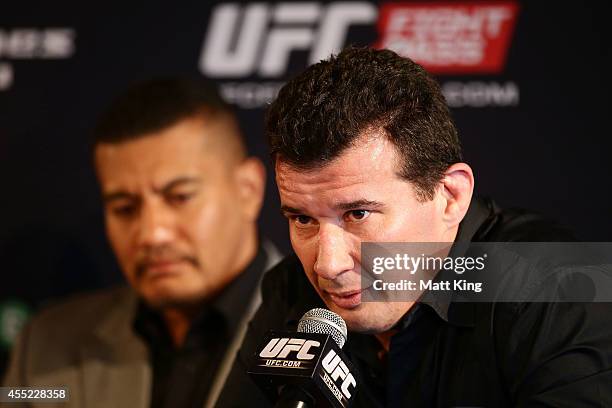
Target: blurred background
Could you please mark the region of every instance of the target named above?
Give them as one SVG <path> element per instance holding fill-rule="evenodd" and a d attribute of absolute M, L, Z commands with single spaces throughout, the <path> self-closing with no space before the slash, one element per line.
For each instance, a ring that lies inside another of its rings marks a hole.
<path fill-rule="evenodd" d="M 466 160 L 475 169 L 477 193 L 494 197 L 503 206 L 529 208 L 562 222 L 585 241 L 610 241 L 612 234 L 612 197 L 610 140 L 610 20 L 603 3 L 557 3 L 505 1 L 333 2 L 123 2 L 114 8 L 108 2 L 75 6 L 69 2 L 1 2 L 0 8 L 0 374 L 4 367 L 13 337 L 30 315 L 50 301 L 81 291 L 105 287 L 121 282 L 121 275 L 104 236 L 101 202 L 91 161 L 90 134 L 98 114 L 116 94 L 135 81 L 166 75 L 206 76 L 217 82 L 225 99 L 236 107 L 252 153 L 265 159 L 269 170 L 267 197 L 260 223 L 262 232 L 286 252 L 290 250 L 285 221 L 279 214 L 277 196 L 262 130 L 264 108 L 284 82 L 307 66 L 350 44 L 391 48 L 418 61 L 438 78 L 451 108 L 464 145 Z"/>

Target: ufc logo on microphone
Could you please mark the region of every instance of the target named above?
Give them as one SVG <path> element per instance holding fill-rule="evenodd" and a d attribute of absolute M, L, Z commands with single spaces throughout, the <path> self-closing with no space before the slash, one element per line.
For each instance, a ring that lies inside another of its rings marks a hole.
<path fill-rule="evenodd" d="M 340 388 L 343 394 L 348 399 L 352 398 L 349 390 L 349 386 L 356 387 L 356 382 L 354 376 L 350 373 L 348 368 L 339 355 L 332 349 L 325 357 L 322 362 L 322 365 L 324 369 L 330 376 L 333 381 L 337 383 L 340 378 L 342 381 Z"/>
<path fill-rule="evenodd" d="M 287 358 L 290 352 L 297 352 L 296 358 L 300 360 L 311 360 L 317 356 L 314 354 L 310 354 L 309 352 L 312 348 L 316 348 L 320 346 L 320 342 L 316 341 L 297 338 L 272 338 L 259 354 L 260 357 L 265 358 Z"/>
<path fill-rule="evenodd" d="M 203 74 L 212 77 L 244 77 L 254 74 L 264 77 L 278 77 L 287 71 L 290 53 L 295 50 L 310 50 L 308 64 L 312 64 L 328 57 L 331 53 L 339 51 L 343 48 L 349 26 L 356 24 L 373 24 L 378 14 L 378 9 L 373 3 L 357 1 L 355 2 L 334 2 L 324 5 L 317 2 L 282 2 L 277 4 L 255 3 L 244 5 L 233 3 L 220 4 L 213 9 L 201 54 L 199 67 Z"/>

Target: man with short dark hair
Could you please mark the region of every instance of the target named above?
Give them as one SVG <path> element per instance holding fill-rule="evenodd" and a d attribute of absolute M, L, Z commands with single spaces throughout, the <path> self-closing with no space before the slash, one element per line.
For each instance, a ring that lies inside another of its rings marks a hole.
<path fill-rule="evenodd" d="M 572 241 L 570 234 L 540 217 L 519 210 L 502 210 L 490 199 L 473 198 L 474 178 L 472 170 L 463 160 L 457 134 L 438 84 L 417 64 L 388 50 L 351 48 L 313 66 L 284 86 L 267 112 L 266 127 L 273 158 L 283 214 L 288 219 L 291 241 L 295 253 L 267 274 L 263 284 L 263 303 L 255 317 L 234 369 L 235 379 L 246 366 L 267 329 L 294 330 L 301 314 L 314 307 L 327 307 L 346 321 L 350 333 L 344 349 L 361 372 L 354 407 L 441 406 L 612 406 L 612 331 L 605 315 L 610 312 L 610 303 L 454 303 L 451 298 L 426 292 L 422 298 L 402 301 L 363 301 L 370 288 L 361 282 L 362 242 L 463 243 L 489 241 Z"/>
<path fill-rule="evenodd" d="M 212 85 L 201 80 L 170 78 L 138 83 L 116 99 L 102 116 L 95 130 L 95 164 L 103 199 L 107 236 L 129 286 L 79 297 L 44 311 L 27 326 L 16 345 L 5 383 L 9 385 L 69 386 L 71 407 L 194 407 L 213 406 L 222 387 L 251 314 L 257 304 L 256 289 L 263 272 L 279 257 L 272 246 L 259 238 L 256 223 L 264 195 L 265 171 L 261 161 L 247 155 L 244 141 L 233 111 L 221 99 Z"/>

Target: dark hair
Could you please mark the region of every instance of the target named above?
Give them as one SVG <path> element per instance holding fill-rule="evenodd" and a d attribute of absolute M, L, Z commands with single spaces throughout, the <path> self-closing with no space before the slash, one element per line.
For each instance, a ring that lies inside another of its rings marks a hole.
<path fill-rule="evenodd" d="M 231 108 L 221 99 L 215 86 L 211 83 L 203 79 L 175 77 L 154 79 L 134 84 L 112 101 L 110 105 L 100 117 L 94 130 L 94 143 L 117 143 L 127 140 L 134 139 L 151 132 L 162 130 L 182 120 L 199 114 L 208 115 L 227 114 L 234 118 L 234 114 Z"/>
<path fill-rule="evenodd" d="M 433 198 L 434 189 L 449 166 L 462 160 L 461 148 L 456 129 L 438 83 L 420 66 L 408 58 L 404 58 L 389 50 L 378 50 L 366 48 L 347 48 L 339 54 L 312 66 L 284 86 L 266 113 L 266 130 L 273 160 L 281 160 L 294 167 L 307 170 L 328 163 L 337 157 L 347 148 L 354 145 L 358 137 L 366 130 L 383 130 L 396 148 L 402 160 L 400 176 L 414 183 L 420 198 L 424 200 Z"/>

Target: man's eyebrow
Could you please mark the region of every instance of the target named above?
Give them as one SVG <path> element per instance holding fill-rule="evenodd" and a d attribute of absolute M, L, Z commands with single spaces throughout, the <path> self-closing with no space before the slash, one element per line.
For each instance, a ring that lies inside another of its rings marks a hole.
<path fill-rule="evenodd" d="M 358 209 L 378 209 L 384 207 L 383 203 L 377 201 L 362 199 L 349 202 L 339 203 L 334 206 L 334 210 L 342 210 L 344 211 Z M 282 205 L 280 210 L 283 215 L 290 214 L 303 214 L 306 212 L 300 209 L 291 207 L 286 205 Z"/>
<path fill-rule="evenodd" d="M 102 194 L 102 199 L 104 203 L 109 203 L 114 201 L 123 200 L 132 200 L 137 199 L 137 195 L 129 193 L 125 191 L 113 191 L 111 192 Z"/>
<path fill-rule="evenodd" d="M 153 190 L 157 193 L 164 193 L 169 191 L 178 186 L 188 184 L 198 184 L 202 182 L 202 180 L 200 177 L 182 176 L 184 177 L 179 177 L 169 181 L 164 185 L 161 188 Z"/>
<path fill-rule="evenodd" d="M 153 190 L 157 193 L 166 193 L 178 186 L 186 184 L 198 184 L 202 181 L 200 177 L 195 177 L 186 176 L 182 177 L 179 177 L 171 180 L 165 184 L 161 188 Z M 119 200 L 131 200 L 138 199 L 138 195 L 122 190 L 119 190 L 101 194 L 104 203 L 107 203 Z"/>
<path fill-rule="evenodd" d="M 333 207 L 337 210 L 342 210 L 367 209 L 378 209 L 384 207 L 383 203 L 376 201 L 364 199 L 355 200 L 355 201 L 339 203 Z"/>
<path fill-rule="evenodd" d="M 298 209 L 285 205 L 281 205 L 280 211 L 283 215 L 290 214 L 302 214 L 303 212 L 302 210 Z"/>

